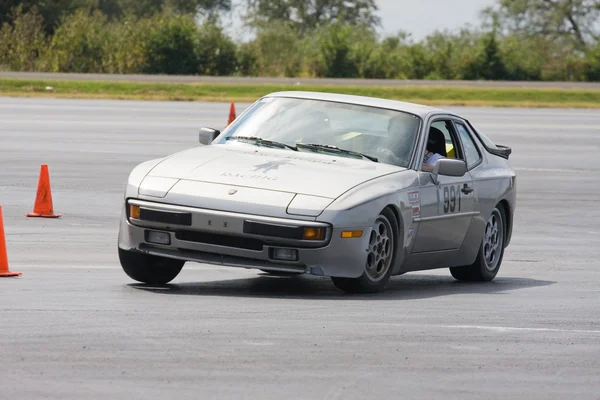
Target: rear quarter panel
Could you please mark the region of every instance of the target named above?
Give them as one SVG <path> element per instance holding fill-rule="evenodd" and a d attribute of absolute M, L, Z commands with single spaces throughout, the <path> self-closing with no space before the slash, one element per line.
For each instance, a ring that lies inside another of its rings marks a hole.
<path fill-rule="evenodd" d="M 471 170 L 476 196 L 476 211 L 480 212 L 473 220 L 469 235 L 465 240 L 476 240 L 478 246 L 488 218 L 496 205 L 504 201 L 507 206 L 506 217 L 508 222 L 505 246 L 509 244 L 512 233 L 512 225 L 514 210 L 516 206 L 516 173 L 510 166 L 508 160 L 502 158 L 488 153 L 483 148 L 482 151 L 486 162 Z"/>

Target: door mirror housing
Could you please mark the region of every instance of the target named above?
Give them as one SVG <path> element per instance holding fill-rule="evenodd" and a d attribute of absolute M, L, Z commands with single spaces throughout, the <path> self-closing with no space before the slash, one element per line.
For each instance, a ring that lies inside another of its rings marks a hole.
<path fill-rule="evenodd" d="M 199 135 L 199 142 L 202 144 L 207 145 L 211 144 L 220 133 L 220 131 L 215 129 L 204 127 L 203 126 L 200 130 Z"/>
<path fill-rule="evenodd" d="M 456 159 L 447 158 L 443 158 L 438 160 L 432 172 L 434 182 L 437 183 L 437 178 L 439 175 L 443 176 L 447 176 L 460 177 L 464 176 L 467 171 L 467 166 L 465 161 Z"/>

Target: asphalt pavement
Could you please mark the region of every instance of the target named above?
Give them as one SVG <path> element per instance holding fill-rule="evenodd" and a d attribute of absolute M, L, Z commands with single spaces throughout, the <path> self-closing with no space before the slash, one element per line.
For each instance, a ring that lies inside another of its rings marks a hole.
<path fill-rule="evenodd" d="M 129 171 L 138 163 L 197 145 L 199 127 L 224 128 L 230 104 L 0 98 L 0 204 L 3 209 L 10 270 L 23 272 L 19 278 L 0 278 L 0 399 L 141 399 L 175 397 L 179 399 L 373 399 L 377 398 L 502 399 L 600 399 L 600 184 L 600 113 L 593 110 L 455 108 L 498 143 L 513 147 L 512 164 L 518 173 L 518 201 L 513 238 L 496 281 L 484 284 L 465 284 L 454 281 L 446 269 L 394 277 L 384 294 L 351 297 L 338 291 L 328 278 L 308 277 L 283 278 L 267 276 L 254 270 L 188 264 L 169 288 L 138 285 L 121 271 L 117 258 L 117 231 L 122 194 Z M 48 164 L 55 212 L 63 215 L 58 219 L 25 218 L 32 211 L 41 164 Z M 247 104 L 236 104 L 238 115 Z"/>

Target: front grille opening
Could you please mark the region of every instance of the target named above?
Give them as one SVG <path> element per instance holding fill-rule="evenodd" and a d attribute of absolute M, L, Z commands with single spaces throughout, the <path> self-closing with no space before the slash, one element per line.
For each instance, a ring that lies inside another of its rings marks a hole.
<path fill-rule="evenodd" d="M 265 244 L 262 240 L 220 234 L 192 231 L 176 231 L 175 236 L 178 240 L 223 246 L 258 251 L 262 251 Z"/>

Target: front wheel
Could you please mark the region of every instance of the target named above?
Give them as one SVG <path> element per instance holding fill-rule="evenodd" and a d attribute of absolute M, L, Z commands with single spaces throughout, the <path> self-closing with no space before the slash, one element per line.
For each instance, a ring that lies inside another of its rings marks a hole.
<path fill-rule="evenodd" d="M 365 270 L 361 276 L 357 278 L 351 278 L 333 277 L 331 278 L 335 286 L 346 292 L 353 293 L 374 293 L 383 291 L 390 278 L 396 254 L 398 231 L 398 224 L 394 215 L 390 210 L 386 209 L 377 217 L 371 233 L 368 248 L 368 252 Z"/>
<path fill-rule="evenodd" d="M 492 212 L 486 224 L 485 230 L 478 254 L 474 263 L 468 266 L 458 267 L 451 267 L 450 272 L 455 279 L 462 281 L 491 281 L 496 277 L 501 265 L 504 253 L 505 223 L 505 219 L 503 210 L 497 206 Z"/>
<path fill-rule="evenodd" d="M 131 278 L 136 281 L 148 284 L 165 284 L 171 281 L 179 274 L 185 263 L 185 261 L 129 251 L 118 248 L 119 259 L 124 272 Z"/>

